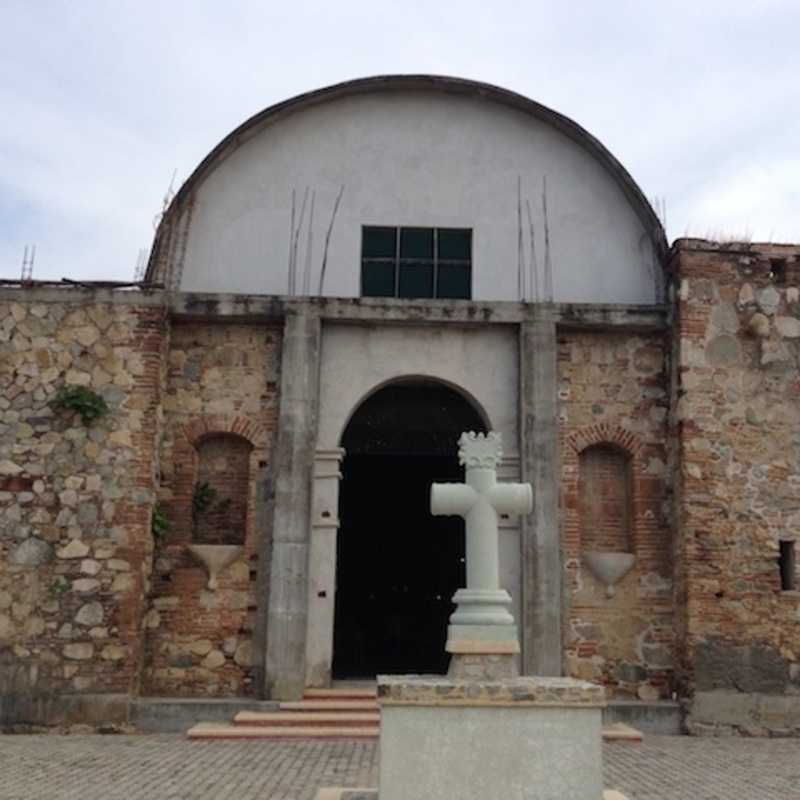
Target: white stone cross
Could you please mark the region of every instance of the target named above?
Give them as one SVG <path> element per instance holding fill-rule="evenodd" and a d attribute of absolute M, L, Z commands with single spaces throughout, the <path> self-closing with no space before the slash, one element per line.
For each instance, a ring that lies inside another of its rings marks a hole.
<path fill-rule="evenodd" d="M 459 437 L 459 461 L 466 469 L 466 483 L 433 484 L 431 488 L 431 510 L 434 515 L 454 515 L 463 517 L 466 522 L 466 552 L 467 586 L 457 592 L 453 599 L 459 606 L 450 618 L 451 627 L 448 638 L 448 651 L 456 652 L 451 646 L 454 640 L 474 640 L 483 637 L 475 626 L 512 626 L 502 638 L 517 641 L 513 618 L 507 608 L 512 599 L 499 585 L 499 551 L 498 514 L 520 515 L 530 513 L 533 505 L 532 488 L 528 483 L 497 483 L 496 470 L 502 454 L 500 433 L 492 432 L 485 435 L 468 432 Z"/>

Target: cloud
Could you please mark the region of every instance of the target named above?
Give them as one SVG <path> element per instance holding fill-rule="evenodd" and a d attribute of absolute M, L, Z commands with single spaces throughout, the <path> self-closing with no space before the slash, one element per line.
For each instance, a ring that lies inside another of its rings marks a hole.
<path fill-rule="evenodd" d="M 37 242 L 36 277 L 130 278 L 138 251 L 153 239 L 152 222 L 174 170 L 182 182 L 211 148 L 234 127 L 269 104 L 327 84 L 364 75 L 397 72 L 431 72 L 459 75 L 506 86 L 567 114 L 600 139 L 624 163 L 648 196 L 666 197 L 671 236 L 709 230 L 750 231 L 753 238 L 799 238 L 791 209 L 797 207 L 798 61 L 794 32 L 800 22 L 800 8 L 794 0 L 677 0 L 660 4 L 618 0 L 570 3 L 556 9 L 552 3 L 466 0 L 320 3 L 298 0 L 290 6 L 246 0 L 221 5 L 214 1 L 101 0 L 21 2 L 6 0 L 0 15 L 4 38 L 0 67 L 0 276 L 18 276 L 24 244 Z"/>
<path fill-rule="evenodd" d="M 762 163 L 734 163 L 720 175 L 710 179 L 701 186 L 683 212 L 688 223 L 683 234 L 713 238 L 796 242 L 800 241 L 800 218 L 797 213 L 800 203 L 800 155 L 791 158 L 770 160 Z"/>

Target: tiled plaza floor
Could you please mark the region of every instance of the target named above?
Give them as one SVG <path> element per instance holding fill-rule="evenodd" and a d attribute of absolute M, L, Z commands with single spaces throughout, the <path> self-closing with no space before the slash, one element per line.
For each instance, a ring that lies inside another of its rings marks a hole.
<path fill-rule="evenodd" d="M 0 735 L 0 800 L 251 800 L 311 800 L 320 786 L 376 785 L 377 777 L 377 746 L 371 743 L 343 742 L 276 743 L 272 742 L 190 742 L 179 736 L 21 736 Z M 800 800 L 800 740 L 706 739 L 650 736 L 641 745 L 619 744 L 604 746 L 606 786 L 621 790 L 632 800 Z"/>

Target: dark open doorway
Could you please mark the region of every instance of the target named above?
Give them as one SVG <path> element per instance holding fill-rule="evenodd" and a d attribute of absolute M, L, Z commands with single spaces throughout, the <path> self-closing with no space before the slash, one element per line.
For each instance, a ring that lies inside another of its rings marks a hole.
<path fill-rule="evenodd" d="M 464 583 L 464 520 L 430 515 L 429 486 L 434 481 L 461 481 L 465 475 L 457 460 L 457 439 L 464 430 L 486 431 L 485 424 L 473 406 L 454 389 L 431 382 L 392 384 L 369 397 L 356 412 L 343 435 L 342 444 L 346 451 L 340 497 L 334 642 L 333 677 L 338 679 L 372 677 L 379 673 L 445 673 L 449 659 L 444 650 L 448 617 L 453 609 L 451 597 Z"/>

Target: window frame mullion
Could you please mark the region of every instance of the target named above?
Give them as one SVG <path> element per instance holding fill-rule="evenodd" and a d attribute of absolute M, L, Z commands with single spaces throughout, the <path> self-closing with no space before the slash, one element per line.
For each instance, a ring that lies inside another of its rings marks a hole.
<path fill-rule="evenodd" d="M 434 227 L 433 230 L 433 277 L 432 298 L 438 298 L 438 228 Z"/>
<path fill-rule="evenodd" d="M 400 241 L 402 228 L 398 226 L 395 228 L 396 232 L 395 265 L 394 297 L 399 299 L 400 268 Z"/>

